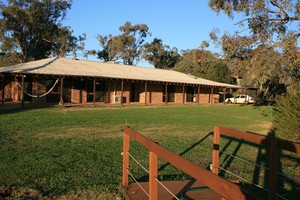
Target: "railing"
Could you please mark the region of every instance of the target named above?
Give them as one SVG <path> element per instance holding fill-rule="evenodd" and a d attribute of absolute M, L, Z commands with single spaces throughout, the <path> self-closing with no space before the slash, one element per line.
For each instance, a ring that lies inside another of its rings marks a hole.
<path fill-rule="evenodd" d="M 149 139 L 128 127 L 126 126 L 124 127 L 123 154 L 123 169 L 122 186 L 125 190 L 129 184 L 129 179 L 130 171 L 129 167 L 130 151 L 130 138 L 135 140 L 148 149 L 149 153 L 149 170 L 147 170 L 149 173 L 149 193 L 148 195 L 150 200 L 158 200 L 158 184 L 161 184 L 158 180 L 158 157 L 162 158 L 169 163 L 199 181 L 203 183 L 213 191 L 221 196 L 226 199 L 254 199 L 254 197 L 249 195 L 239 187 L 239 186 L 220 177 L 182 157 L 160 146 L 153 141 Z"/>
<path fill-rule="evenodd" d="M 267 190 L 268 192 L 268 199 L 275 199 L 277 195 L 277 197 L 284 198 L 276 193 L 277 181 L 278 175 L 279 153 L 282 150 L 284 150 L 295 153 L 300 154 L 300 144 L 286 141 L 281 139 L 275 138 L 270 138 L 266 136 L 253 134 L 239 131 L 219 126 L 214 127 L 213 148 L 212 172 L 217 175 L 218 175 L 220 167 L 219 164 L 219 159 L 220 149 L 219 151 L 220 143 L 220 138 L 221 134 L 229 136 L 250 142 L 257 144 L 266 146 L 270 148 L 269 169 L 269 186 Z"/>

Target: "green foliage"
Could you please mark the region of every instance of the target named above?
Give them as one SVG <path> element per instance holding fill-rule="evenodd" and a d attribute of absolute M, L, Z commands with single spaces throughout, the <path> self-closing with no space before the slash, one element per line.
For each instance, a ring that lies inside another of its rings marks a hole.
<path fill-rule="evenodd" d="M 209 6 L 218 13 L 222 11 L 231 18 L 237 13 L 243 13 L 246 18 L 236 24 L 243 25 L 244 22 L 248 23 L 248 29 L 252 32 L 252 36 L 243 41 L 234 40 L 237 38 L 245 38 L 240 36 L 241 31 L 235 35 L 228 38 L 224 37 L 216 43 L 222 44 L 223 51 L 229 65 L 233 67 L 233 71 L 242 73 L 243 78 L 252 81 L 266 92 L 272 88 L 275 88 L 275 93 L 280 93 L 277 91 L 283 85 L 289 89 L 288 95 L 278 98 L 277 104 L 274 110 L 274 118 L 273 125 L 276 136 L 288 140 L 300 142 L 300 72 L 299 35 L 300 7 L 300 2 L 292 0 L 270 0 L 266 1 L 238 0 L 209 0 Z M 294 194 L 286 199 L 297 199 L 299 195 L 299 183 L 293 182 L 277 186 L 279 194 Z M 295 156 L 294 162 L 286 161 L 285 158 L 292 156 L 290 154 L 283 157 L 280 167 L 283 171 L 287 171 L 299 165 L 299 155 Z M 214 41 L 218 40 L 214 31 L 210 36 Z M 296 177 L 295 172 L 290 174 L 290 177 Z M 279 191 L 287 188 L 291 192 Z M 294 21 L 299 24 L 295 27 Z M 242 54 L 236 54 L 236 52 L 242 52 Z M 240 46 L 242 51 L 235 51 L 240 49 Z M 242 70 L 238 70 L 240 65 Z M 234 55 L 234 57 L 227 56 Z"/>
<path fill-rule="evenodd" d="M 236 24 L 242 25 L 245 21 L 253 35 L 247 36 L 241 36 L 239 32 L 233 35 L 225 34 L 221 37 L 218 36 L 218 31 L 214 30 L 210 35 L 211 39 L 217 44 L 222 46 L 224 57 L 235 74 L 241 76 L 246 80 L 253 80 L 254 83 L 248 82 L 247 86 L 253 83 L 255 87 L 259 87 L 268 97 L 268 92 L 271 86 L 277 83 L 278 87 L 283 81 L 287 87 L 295 88 L 299 85 L 300 79 L 300 59 L 298 41 L 299 36 L 299 31 L 293 22 L 299 23 L 300 19 L 300 5 L 299 1 L 288 0 L 280 1 L 272 0 L 268 1 L 232 0 L 209 0 L 209 6 L 218 13 L 222 11 L 231 18 L 238 13 L 244 14 L 245 19 Z"/>
<path fill-rule="evenodd" d="M 288 94 L 279 98 L 278 99 L 277 104 L 274 110 L 274 127 L 276 135 L 280 138 L 300 143 L 300 92 L 300 88 L 297 90 L 293 90 L 295 91 L 290 90 Z"/>
<path fill-rule="evenodd" d="M 20 63 L 20 61 L 17 54 L 13 53 L 0 53 L 0 67 L 9 66 L 11 65 Z"/>
<path fill-rule="evenodd" d="M 178 51 L 175 47 L 171 49 L 168 45 L 163 45 L 161 39 L 159 39 L 155 38 L 151 43 L 146 43 L 144 46 L 144 59 L 154 66 L 156 68 L 164 69 L 169 68 L 173 68 L 179 60 L 180 58 L 180 54 L 179 56 Z"/>
<path fill-rule="evenodd" d="M 189 50 L 182 52 L 182 57 L 180 61 L 176 64 L 175 70 L 185 73 L 193 74 L 195 76 L 215 81 L 227 83 L 232 83 L 231 74 L 232 76 L 232 74 L 225 62 L 224 62 L 219 59 L 218 60 L 218 55 L 212 54 L 210 51 L 195 49 L 191 50 Z"/>
<path fill-rule="evenodd" d="M 233 83 L 233 79 L 231 77 L 232 74 L 225 62 L 222 62 L 221 61 L 217 62 L 211 63 L 204 75 L 202 77 L 207 79 L 219 82 L 232 84 Z"/>
<path fill-rule="evenodd" d="M 112 61 L 121 59 L 124 65 L 137 65 L 142 58 L 143 45 L 147 37 L 151 35 L 148 26 L 145 24 L 137 24 L 132 26 L 130 22 L 126 22 L 123 26 L 119 27 L 121 34 L 116 36 L 109 35 L 105 36 L 98 35 L 97 37 L 103 50 L 97 51 L 98 59 L 106 61 Z"/>
<path fill-rule="evenodd" d="M 275 98 L 276 94 L 280 95 L 281 91 L 277 88 L 281 86 L 281 78 L 284 73 L 281 54 L 279 52 L 275 51 L 274 47 L 266 45 L 259 45 L 249 53 L 247 61 L 246 60 L 247 65 L 245 68 L 244 76 L 249 77 L 246 83 L 247 77 L 243 82 L 244 86 L 253 86 L 259 88 L 259 92 L 264 94 L 264 98 Z"/>
<path fill-rule="evenodd" d="M 246 19 L 238 23 L 241 25 L 246 21 L 250 30 L 255 34 L 259 34 L 261 42 L 271 38 L 269 37 L 276 33 L 280 35 L 284 35 L 288 30 L 288 26 L 291 22 L 300 20 L 300 8 L 299 10 L 300 3 L 297 1 L 289 0 L 279 1 L 275 0 L 263 1 L 241 0 L 209 0 L 209 7 L 218 13 L 222 11 L 232 19 L 235 13 L 243 13 Z"/>
<path fill-rule="evenodd" d="M 227 64 L 234 75 L 237 75 L 242 77 L 241 85 L 245 87 L 255 87 L 259 89 L 260 96 L 264 98 L 274 98 L 278 95 L 280 95 L 284 92 L 283 81 L 289 87 L 294 85 L 299 82 L 300 78 L 298 71 L 299 71 L 299 61 L 300 59 L 296 39 L 294 34 L 287 34 L 286 39 L 280 42 L 276 43 L 276 46 L 259 42 L 254 36 L 240 36 L 236 34 L 230 35 L 226 33 L 220 37 L 215 29 L 211 34 L 211 38 L 213 39 L 214 43 L 221 46 L 223 51 L 224 60 Z"/>
<path fill-rule="evenodd" d="M 196 70 L 199 66 L 200 67 L 196 59 L 195 58 L 195 51 L 197 50 L 184 50 L 186 51 L 182 51 L 182 56 L 179 62 L 176 64 L 175 69 L 175 70 L 188 74 L 192 74 L 196 75 Z"/>
<path fill-rule="evenodd" d="M 220 46 L 222 50 L 224 59 L 230 67 L 234 75 L 237 75 L 245 77 L 244 73 L 246 69 L 245 69 L 248 65 L 249 57 L 251 53 L 257 44 L 257 40 L 254 38 L 250 36 L 240 36 L 237 34 L 231 35 L 227 33 L 224 33 L 221 37 L 218 29 L 214 29 L 210 34 L 210 37 L 213 42 L 216 46 Z"/>
<path fill-rule="evenodd" d="M 26 62 L 32 60 L 36 60 L 44 58 L 50 55 L 54 51 L 58 51 L 58 54 L 62 54 L 68 51 L 72 45 L 67 45 L 68 42 L 74 42 L 74 37 L 71 36 L 71 30 L 66 27 L 62 27 L 60 23 L 66 16 L 66 12 L 71 6 L 72 0 L 58 0 L 53 1 L 43 0 L 42 1 L 36 0 L 8 0 L 7 5 L 3 4 L 0 5 L 1 16 L 0 21 L 0 32 L 1 50 L 5 52 L 13 53 L 17 52 L 22 62 Z"/>
<path fill-rule="evenodd" d="M 58 32 L 58 36 L 57 34 L 56 40 L 53 47 L 54 48 L 53 53 L 54 55 L 58 55 L 60 57 L 64 57 L 67 53 L 72 52 L 73 54 L 76 53 L 77 50 L 82 51 L 84 51 L 85 47 L 86 34 L 84 32 L 83 34 L 76 37 L 71 34 L 73 34 L 73 30 L 69 27 L 59 27 Z"/>
<path fill-rule="evenodd" d="M 296 32 L 290 32 L 284 36 L 282 40 L 282 52 L 283 50 L 282 57 L 282 67 L 284 70 L 283 77 L 283 81 L 288 84 L 289 87 L 293 90 L 298 88 L 299 90 L 300 84 L 300 57 L 299 50 L 300 52 L 298 41 L 299 34 Z"/>
<path fill-rule="evenodd" d="M 97 38 L 100 43 L 100 45 L 102 48 L 102 50 L 98 51 L 96 54 L 98 55 L 98 59 L 105 61 L 103 62 L 114 61 L 120 59 L 118 45 L 117 47 L 116 41 L 112 35 L 111 34 L 107 36 L 104 36 L 98 35 Z"/>

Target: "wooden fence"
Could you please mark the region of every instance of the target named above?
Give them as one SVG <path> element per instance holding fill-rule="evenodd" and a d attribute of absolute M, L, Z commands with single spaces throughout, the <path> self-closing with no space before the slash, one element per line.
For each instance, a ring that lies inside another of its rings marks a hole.
<path fill-rule="evenodd" d="M 213 151 L 212 172 L 218 176 L 219 168 L 219 158 L 220 136 L 225 135 L 240 139 L 251 142 L 257 144 L 266 146 L 270 148 L 270 156 L 269 161 L 270 165 L 269 174 L 269 178 L 268 199 L 275 199 L 276 197 L 277 180 L 278 176 L 277 171 L 278 171 L 279 157 L 280 150 L 284 150 L 295 153 L 300 154 L 300 144 L 286 141 L 281 139 L 275 138 L 270 138 L 266 136 L 253 134 L 239 131 L 219 126 L 214 127 L 213 147 Z"/>
<path fill-rule="evenodd" d="M 199 181 L 203 183 L 215 192 L 225 199 L 254 199 L 254 197 L 248 194 L 244 191 L 237 185 L 220 177 L 215 173 L 215 174 L 170 151 L 160 146 L 153 141 L 133 130 L 127 126 L 124 127 L 123 154 L 123 167 L 122 186 L 125 191 L 129 184 L 129 161 L 130 139 L 134 139 L 146 148 L 148 149 L 149 155 L 149 200 L 158 200 L 158 157 L 162 158 L 169 163 Z M 217 148 L 214 148 L 214 156 L 216 156 L 218 152 Z M 220 134 L 220 128 L 217 129 L 219 136 Z M 214 163 L 215 165 L 217 160 L 215 157 Z M 217 143 L 213 145 L 218 145 Z"/>

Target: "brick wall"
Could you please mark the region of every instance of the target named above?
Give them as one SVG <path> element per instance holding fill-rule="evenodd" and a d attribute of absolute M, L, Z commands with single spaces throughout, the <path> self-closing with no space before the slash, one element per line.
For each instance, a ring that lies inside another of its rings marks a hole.
<path fill-rule="evenodd" d="M 73 89 L 75 88 L 71 89 L 71 102 L 74 103 L 81 103 L 85 104 L 87 101 L 87 92 L 85 90 L 81 89 Z"/>
<path fill-rule="evenodd" d="M 175 89 L 175 93 L 176 91 L 175 95 L 175 99 L 174 103 L 178 104 L 182 104 L 183 102 L 183 97 L 184 99 L 183 92 L 183 86 L 176 86 Z"/>
<path fill-rule="evenodd" d="M 17 82 L 13 81 L 9 82 L 6 86 L 5 84 L 4 91 L 4 100 L 7 101 L 11 101 L 16 102 L 21 100 L 20 91 L 21 93 L 21 91 Z M 2 95 L 1 96 L 2 98 Z"/>
<path fill-rule="evenodd" d="M 163 91 L 165 86 L 160 84 L 148 84 L 148 91 L 150 99 L 149 103 L 155 104 L 159 104 L 162 103 L 163 97 Z"/>
<path fill-rule="evenodd" d="M 130 103 L 132 89 L 134 89 L 134 101 L 144 104 L 145 102 L 145 82 L 140 82 L 124 81 L 123 96 L 123 104 Z M 68 93 L 71 97 L 70 99 L 72 103 L 81 103 L 85 104 L 87 101 L 87 92 L 86 90 L 87 84 L 86 80 L 76 79 L 70 81 L 69 88 L 68 92 L 64 90 L 65 95 Z M 163 104 L 163 95 L 165 88 L 165 84 L 148 83 L 147 88 L 147 104 Z M 115 96 L 121 97 L 121 80 L 107 80 L 107 87 L 106 96 L 105 102 L 113 104 L 119 104 L 115 102 Z M 19 101 L 21 92 L 16 82 L 13 81 L 5 86 L 5 100 Z M 174 86 L 174 92 L 175 90 L 174 101 L 175 104 L 182 104 L 184 99 L 184 103 L 186 103 L 187 93 L 187 87 L 185 87 L 185 93 L 183 96 L 183 86 L 178 85 Z M 34 79 L 32 83 L 32 94 L 42 94 L 46 92 L 46 81 L 42 79 Z M 207 104 L 211 102 L 211 87 L 200 87 L 200 104 Z M 43 98 L 32 98 L 32 102 L 35 104 L 46 104 L 46 97 Z M 219 98 L 219 89 L 214 87 L 214 93 L 212 98 L 214 99 L 214 103 L 217 103 Z M 195 96 L 197 96 L 197 86 L 195 90 Z M 132 87 L 134 83 L 134 88 Z"/>
<path fill-rule="evenodd" d="M 36 79 L 32 81 L 32 94 L 35 95 L 41 95 L 45 93 L 46 93 L 46 81 L 41 79 Z M 44 106 L 46 103 L 46 96 L 42 97 L 36 98 L 32 98 L 32 104 L 35 105 Z"/>
<path fill-rule="evenodd" d="M 87 84 L 86 80 L 79 79 L 75 79 L 72 81 L 71 98 L 71 102 L 74 103 L 80 103 L 84 104 L 87 103 L 87 92 L 86 90 Z"/>
<path fill-rule="evenodd" d="M 201 104 L 206 104 L 211 103 L 211 88 L 209 87 L 201 87 L 200 90 L 200 104 L 203 103 Z M 213 92 L 213 96 L 212 97 L 213 101 L 218 100 L 219 98 L 219 90 L 218 88 L 214 88 Z M 218 102 L 213 102 L 216 103 Z"/>
<path fill-rule="evenodd" d="M 113 104 L 118 104 L 120 103 L 115 103 L 115 98 L 121 98 L 121 81 L 109 81 L 108 84 L 108 94 L 109 102 Z M 129 103 L 130 101 L 130 96 L 131 82 L 124 81 L 123 86 L 123 103 Z"/>

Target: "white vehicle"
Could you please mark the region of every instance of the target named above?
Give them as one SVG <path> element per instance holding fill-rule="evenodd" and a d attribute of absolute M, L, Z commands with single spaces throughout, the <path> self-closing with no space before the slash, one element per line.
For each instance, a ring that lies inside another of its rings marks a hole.
<path fill-rule="evenodd" d="M 231 98 L 226 98 L 225 101 L 227 103 L 232 103 L 245 104 L 254 103 L 254 98 L 252 96 L 243 94 L 240 94 L 236 96 Z"/>

